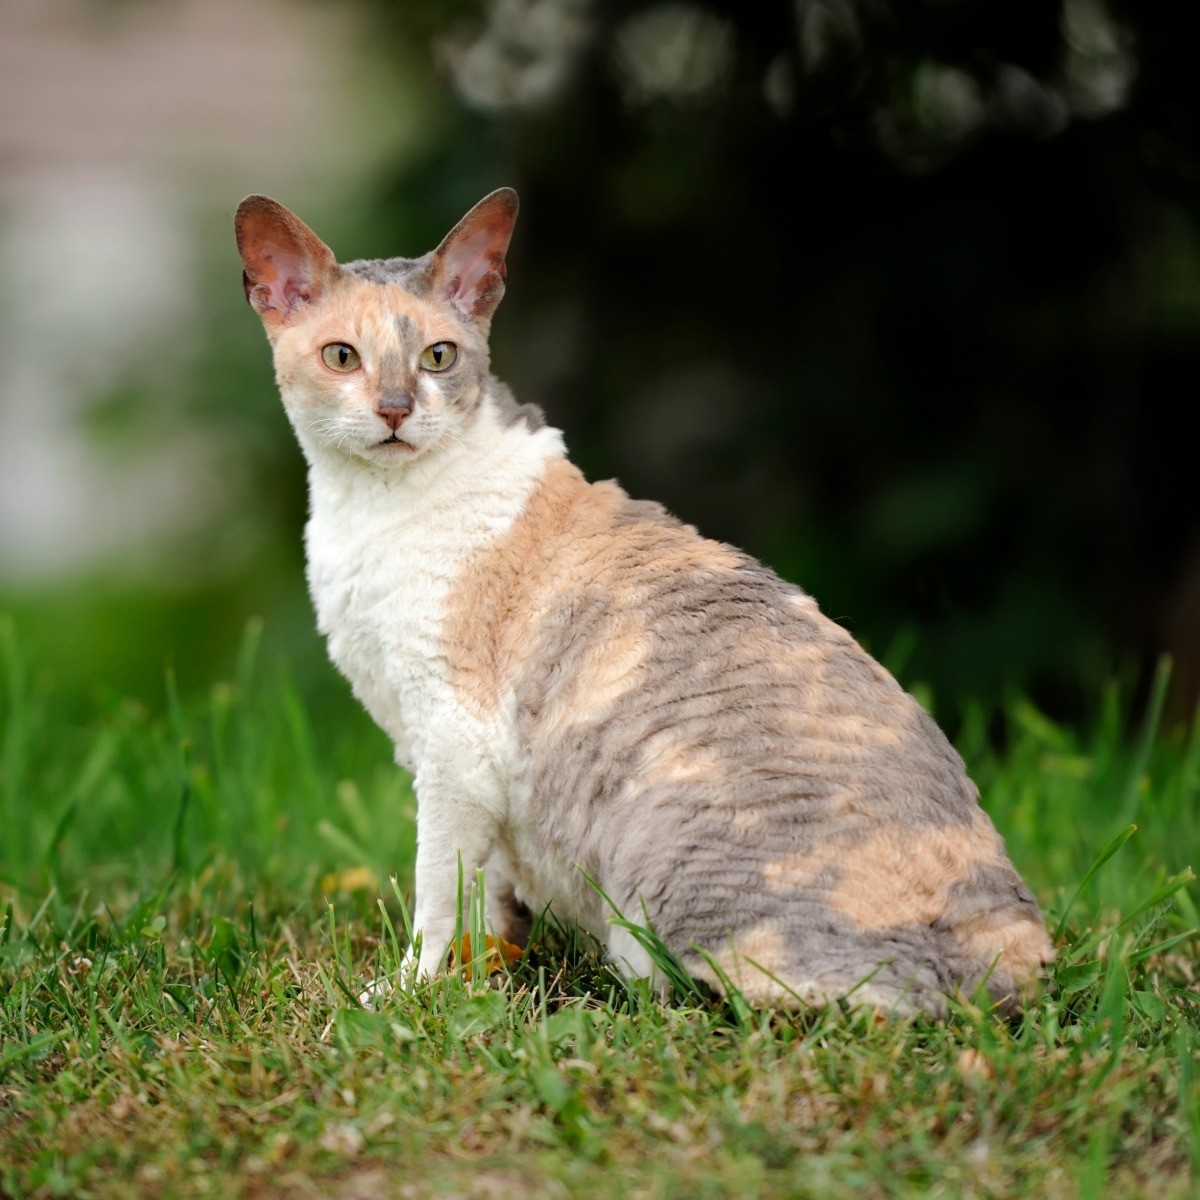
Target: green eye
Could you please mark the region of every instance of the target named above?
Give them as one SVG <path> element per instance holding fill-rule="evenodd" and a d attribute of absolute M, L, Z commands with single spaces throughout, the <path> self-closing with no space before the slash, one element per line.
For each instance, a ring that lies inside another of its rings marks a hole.
<path fill-rule="evenodd" d="M 341 372 L 349 372 L 358 368 L 361 364 L 360 356 L 354 348 L 344 343 L 332 343 L 322 348 L 321 355 L 324 363 L 333 370 Z"/>
<path fill-rule="evenodd" d="M 420 355 L 419 362 L 422 368 L 434 372 L 445 371 L 454 364 L 457 358 L 457 348 L 455 344 L 448 342 L 438 342 L 426 348 Z"/>

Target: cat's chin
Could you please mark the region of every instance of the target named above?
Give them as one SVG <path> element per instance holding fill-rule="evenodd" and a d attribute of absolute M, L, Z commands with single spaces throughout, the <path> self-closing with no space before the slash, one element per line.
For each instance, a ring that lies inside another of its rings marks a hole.
<path fill-rule="evenodd" d="M 421 456 L 423 448 L 399 439 L 389 439 L 361 445 L 351 450 L 334 448 L 334 458 L 349 458 L 353 461 L 389 468 L 406 464 Z"/>
<path fill-rule="evenodd" d="M 411 443 L 394 436 L 376 443 L 368 448 L 367 457 L 407 457 L 417 452 L 417 447 Z"/>

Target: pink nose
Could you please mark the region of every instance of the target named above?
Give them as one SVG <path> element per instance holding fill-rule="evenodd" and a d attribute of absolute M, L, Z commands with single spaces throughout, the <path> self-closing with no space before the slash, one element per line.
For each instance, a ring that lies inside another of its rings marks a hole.
<path fill-rule="evenodd" d="M 411 405 L 381 405 L 376 410 L 394 433 L 400 426 L 412 411 Z"/>

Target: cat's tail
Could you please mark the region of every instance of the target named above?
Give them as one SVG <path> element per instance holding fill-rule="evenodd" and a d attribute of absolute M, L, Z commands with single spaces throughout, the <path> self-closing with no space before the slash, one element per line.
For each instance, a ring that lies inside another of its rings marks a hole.
<path fill-rule="evenodd" d="M 831 903 L 837 895 L 793 895 L 786 908 L 745 921 L 729 935 L 683 955 L 686 964 L 698 978 L 723 991 L 735 985 L 751 1003 L 819 1005 L 843 1001 L 889 1014 L 945 1016 L 948 997 L 989 1001 L 1007 1016 L 1016 1015 L 1036 991 L 1038 979 L 1055 956 L 1035 899 L 1005 857 L 974 865 L 946 889 L 932 889 L 918 905 L 908 893 L 890 894 L 888 904 L 865 903 L 855 908 Z M 870 876 L 859 882 L 865 901 L 871 900 Z"/>
<path fill-rule="evenodd" d="M 972 996 L 982 985 L 1004 1013 L 1015 1014 L 1034 993 L 1038 982 L 1056 955 L 1034 896 L 1007 861 L 984 867 L 976 867 L 967 878 L 951 890 L 945 918 L 935 924 L 946 960 L 961 963 L 960 991 Z"/>

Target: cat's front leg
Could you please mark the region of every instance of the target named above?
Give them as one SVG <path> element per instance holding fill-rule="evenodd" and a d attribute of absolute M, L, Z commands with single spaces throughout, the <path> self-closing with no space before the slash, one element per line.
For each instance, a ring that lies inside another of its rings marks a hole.
<path fill-rule="evenodd" d="M 499 845 L 493 851 L 485 867 L 486 905 L 488 932 L 522 948 L 526 945 L 533 925 L 533 913 L 517 896 L 516 876 L 509 853 Z"/>
<path fill-rule="evenodd" d="M 433 782 L 418 771 L 415 781 L 418 802 L 414 908 L 412 921 L 413 941 L 404 954 L 396 974 L 370 980 L 357 997 L 365 1008 L 373 1008 L 399 983 L 403 986 L 433 978 L 444 966 L 448 949 L 453 941 L 460 911 L 465 922 L 475 870 L 485 862 L 496 836 L 497 822 L 487 809 L 466 799 L 461 790 Z M 459 896 L 460 863 L 464 895 Z"/>
<path fill-rule="evenodd" d="M 416 962 L 418 978 L 430 978 L 442 967 L 456 928 L 459 912 L 466 913 L 476 870 L 484 866 L 496 842 L 499 828 L 499 797 L 493 780 L 477 768 L 466 773 L 440 764 L 419 768 L 415 780 L 417 799 L 417 845 L 413 929 L 418 945 L 410 949 L 406 966 L 419 946 Z M 460 864 L 464 895 L 459 895 Z"/>

